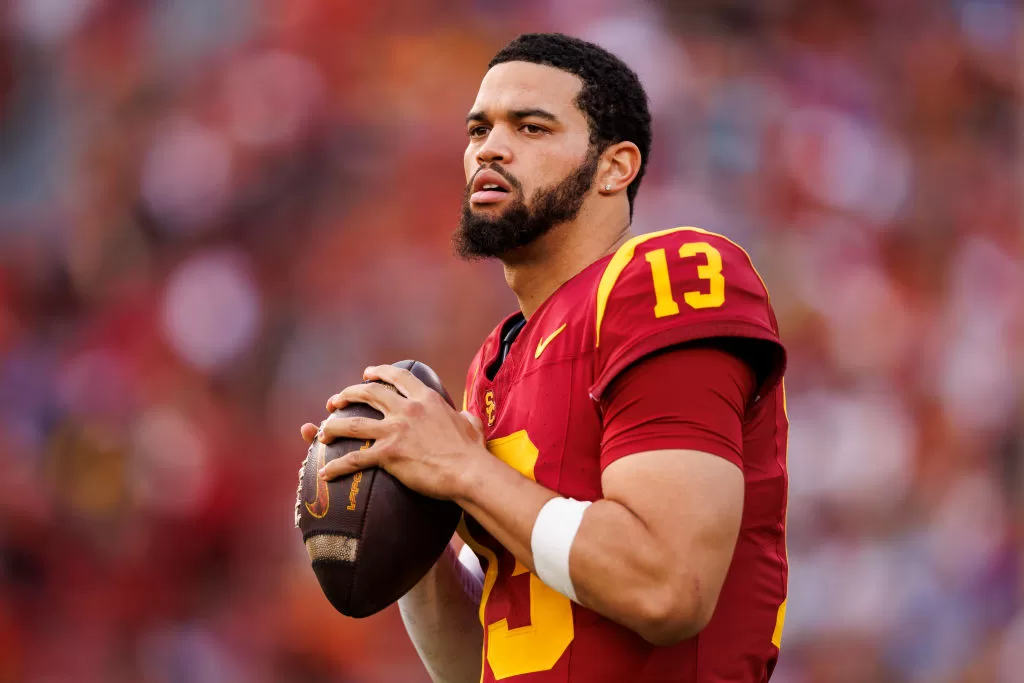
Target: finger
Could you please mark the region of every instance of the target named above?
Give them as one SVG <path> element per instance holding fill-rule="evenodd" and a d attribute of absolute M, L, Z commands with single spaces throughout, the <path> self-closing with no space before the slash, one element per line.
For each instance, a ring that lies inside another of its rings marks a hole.
<path fill-rule="evenodd" d="M 334 459 L 319 470 L 319 476 L 325 480 L 329 481 L 370 467 L 377 466 L 380 452 L 371 447 L 364 450 L 353 451 L 339 458 Z"/>
<path fill-rule="evenodd" d="M 408 370 L 390 365 L 370 366 L 364 372 L 364 378 L 368 380 L 377 380 L 385 382 L 394 386 L 400 394 L 411 399 L 419 399 L 429 395 L 432 390 Z"/>
<path fill-rule="evenodd" d="M 468 411 L 462 411 L 461 414 L 473 427 L 476 432 L 483 433 L 483 424 L 481 419 L 475 415 Z"/>
<path fill-rule="evenodd" d="M 365 417 L 330 417 L 322 424 L 318 438 L 322 443 L 329 443 L 338 438 L 351 438 L 373 440 L 384 437 L 388 434 L 388 424 L 383 420 Z"/>
<path fill-rule="evenodd" d="M 370 382 L 350 386 L 329 399 L 327 406 L 329 413 L 355 403 L 362 403 L 367 404 L 381 412 L 386 416 L 400 409 L 403 398 L 397 394 L 395 390 L 380 383 Z"/>
<path fill-rule="evenodd" d="M 312 444 L 316 437 L 319 428 L 315 425 L 311 423 L 305 423 L 300 429 L 300 433 L 304 441 L 308 444 Z"/>

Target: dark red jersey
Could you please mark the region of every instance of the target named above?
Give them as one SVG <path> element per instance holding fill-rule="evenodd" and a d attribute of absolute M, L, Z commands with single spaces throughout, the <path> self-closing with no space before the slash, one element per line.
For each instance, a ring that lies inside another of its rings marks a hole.
<path fill-rule="evenodd" d="M 762 682 L 768 680 L 777 658 L 784 618 L 788 568 L 785 545 L 787 419 L 781 378 L 785 361 L 767 291 L 745 251 L 726 238 L 694 228 L 680 228 L 633 237 L 614 254 L 588 266 L 549 297 L 523 327 L 501 363 L 502 333 L 517 316 L 511 316 L 488 337 L 469 368 L 465 406 L 483 419 L 490 452 L 526 476 L 564 496 L 593 501 L 602 497 L 602 400 L 603 393 L 623 370 L 658 351 L 701 339 L 734 338 L 758 339 L 768 361 L 757 369 L 757 387 L 743 418 L 741 465 L 746 483 L 742 524 L 732 562 L 711 622 L 699 635 L 668 648 L 651 645 L 631 631 L 579 605 L 546 586 L 469 516 L 460 530 L 486 566 L 480 613 L 484 629 L 483 682 L 511 679 L 518 683 Z"/>

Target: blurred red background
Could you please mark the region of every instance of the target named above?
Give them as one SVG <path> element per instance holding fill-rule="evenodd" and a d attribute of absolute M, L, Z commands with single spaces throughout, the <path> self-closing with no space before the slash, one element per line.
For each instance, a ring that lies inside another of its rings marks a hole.
<path fill-rule="evenodd" d="M 1012 0 L 874 0 L 501 3 L 494 0 L 10 0 L 0 8 L 0 660 L 0 683 L 426 681 L 395 610 L 361 622 L 344 619 L 323 599 L 292 521 L 296 469 L 304 454 L 298 425 L 322 418 L 325 398 L 358 378 L 364 365 L 416 357 L 432 365 L 458 394 L 470 356 L 492 326 L 515 306 L 496 265 L 459 263 L 448 245 L 462 198 L 462 122 L 491 54 L 521 31 L 558 30 L 596 41 L 623 57 L 645 81 L 655 118 L 655 145 L 634 223 L 637 232 L 696 224 L 744 243 L 768 282 L 789 353 L 791 596 L 777 681 L 781 683 L 1017 682 L 1024 667 L 1024 542 L 1024 226 L 1021 219 L 1022 9 Z"/>

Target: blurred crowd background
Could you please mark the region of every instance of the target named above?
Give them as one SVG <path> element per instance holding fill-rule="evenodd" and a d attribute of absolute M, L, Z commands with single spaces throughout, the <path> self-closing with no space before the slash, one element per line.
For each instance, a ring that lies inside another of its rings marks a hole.
<path fill-rule="evenodd" d="M 361 622 L 334 613 L 315 581 L 292 518 L 302 422 L 322 419 L 326 397 L 357 379 L 364 365 L 416 357 L 433 365 L 456 394 L 479 341 L 515 304 L 496 265 L 459 263 L 449 248 L 462 194 L 463 120 L 491 55 L 521 31 L 558 30 L 599 42 L 635 67 L 649 90 L 656 128 L 650 170 L 638 197 L 637 232 L 691 224 L 724 233 L 748 247 L 769 285 L 789 354 L 791 506 L 789 512 L 790 600 L 777 683 L 1011 682 L 1024 680 L 1024 296 L 1022 7 L 1011 0 L 689 0 L 685 2 L 436 0 L 8 0 L 0 6 L 0 683 L 415 683 L 427 680 L 393 610 Z"/>

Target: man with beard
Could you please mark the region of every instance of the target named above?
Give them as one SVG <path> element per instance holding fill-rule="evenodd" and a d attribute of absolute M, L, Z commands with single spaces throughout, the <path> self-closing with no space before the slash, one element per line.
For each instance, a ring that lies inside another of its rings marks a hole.
<path fill-rule="evenodd" d="M 459 558 L 453 546 L 399 605 L 408 632 L 433 680 L 586 683 L 767 681 L 775 667 L 784 619 L 788 569 L 784 533 L 787 484 L 785 453 L 788 424 L 781 381 L 785 359 L 765 287 L 742 249 L 722 236 L 687 227 L 630 236 L 632 209 L 652 142 L 646 96 L 636 75 L 618 59 L 595 45 L 557 34 L 529 34 L 515 40 L 493 58 L 467 118 L 466 193 L 455 249 L 466 258 L 499 258 L 521 306 L 488 336 L 469 368 L 463 415 L 407 372 L 387 365 L 367 369 L 364 378 L 393 384 L 397 393 L 376 382 L 351 386 L 329 399 L 328 409 L 366 402 L 385 414 L 381 421 L 331 417 L 318 436 L 325 441 L 342 436 L 375 441 L 371 447 L 330 462 L 320 474 L 328 480 L 369 466 L 382 466 L 416 491 L 457 502 L 465 512 L 459 533 L 467 545 Z M 315 424 L 301 428 L 306 441 L 318 438 Z"/>

